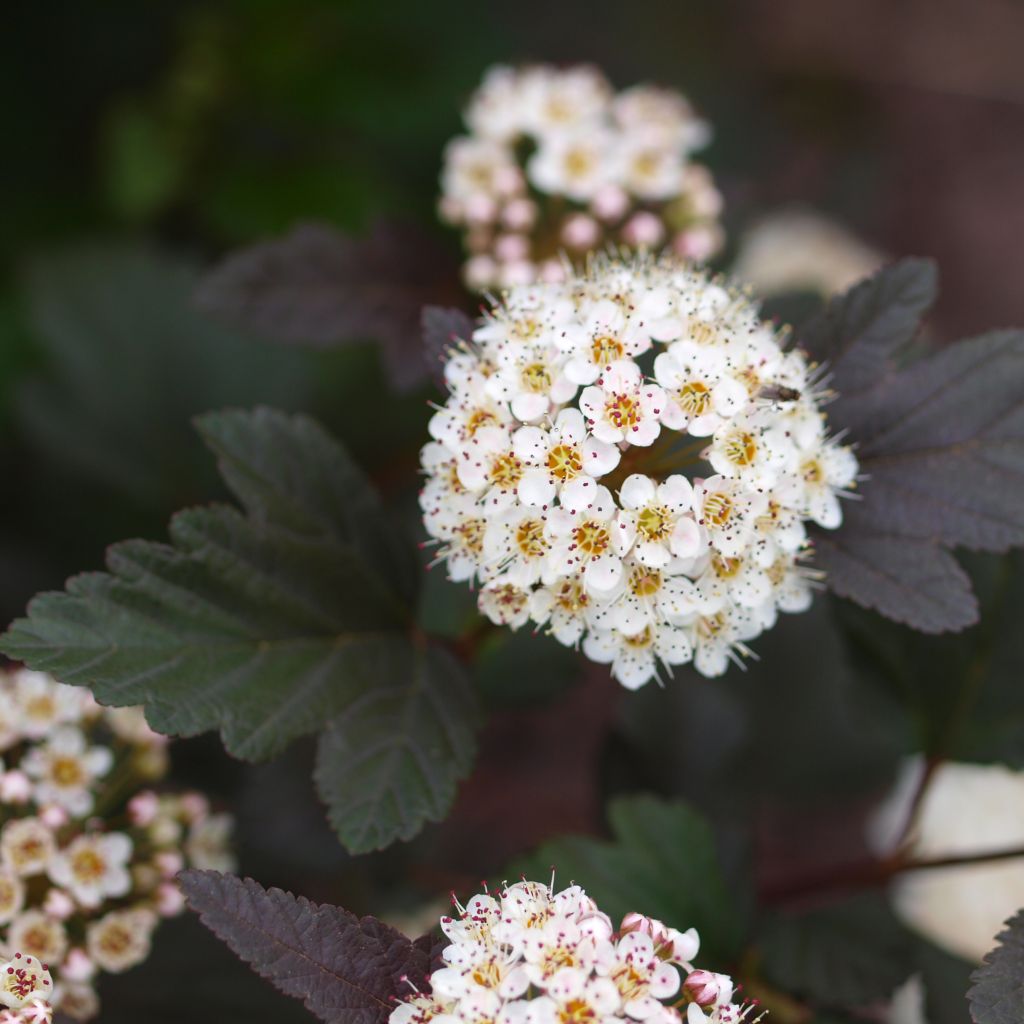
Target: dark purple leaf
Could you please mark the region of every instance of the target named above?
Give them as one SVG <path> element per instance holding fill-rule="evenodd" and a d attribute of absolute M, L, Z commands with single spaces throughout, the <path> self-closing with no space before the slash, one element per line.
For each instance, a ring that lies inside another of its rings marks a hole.
<path fill-rule="evenodd" d="M 460 309 L 435 306 L 424 306 L 421 316 L 421 325 L 425 357 L 430 375 L 439 386 L 444 386 L 443 366 L 448 356 L 449 350 L 459 342 L 471 339 L 474 327 L 472 319 Z"/>
<path fill-rule="evenodd" d="M 934 262 L 918 259 L 905 259 L 881 270 L 830 301 L 824 310 L 802 327 L 798 334 L 799 341 L 815 359 L 826 364 L 833 385 L 840 394 L 850 395 L 868 389 L 882 377 L 895 354 L 912 340 L 920 325 L 921 318 L 936 298 L 937 274 Z"/>
<path fill-rule="evenodd" d="M 967 994 L 973 1024 L 1020 1024 L 1024 1019 L 1024 909 L 1006 922 L 1007 927 L 998 937 L 999 945 L 985 956 L 983 964 L 970 976 L 974 984 Z"/>
<path fill-rule="evenodd" d="M 313 1014 L 329 1024 L 384 1024 L 393 1009 L 395 997 L 402 998 L 411 991 L 404 978 L 427 992 L 432 957 L 422 940 L 413 943 L 398 931 L 369 916 L 359 919 L 341 908 L 317 904 L 274 888 L 267 890 L 251 880 L 209 871 L 187 871 L 178 876 L 190 907 L 198 913 L 203 923 L 264 978 L 286 994 L 300 999 Z"/>
<path fill-rule="evenodd" d="M 326 225 L 300 224 L 283 238 L 249 247 L 230 255 L 204 277 L 195 296 L 200 307 L 236 325 L 275 340 L 325 348 L 373 338 L 381 344 L 391 381 L 399 390 L 409 390 L 423 381 L 428 369 L 420 338 L 420 308 L 452 293 L 458 270 L 446 252 L 422 232 L 409 226 L 380 221 L 364 238 L 354 238 Z"/>
<path fill-rule="evenodd" d="M 835 533 L 817 530 L 814 535 L 816 565 L 825 571 L 829 588 L 837 594 L 878 612 L 888 618 L 923 632 L 936 633 L 963 629 L 978 620 L 977 603 L 968 577 L 950 553 L 932 542 L 872 532 L 861 528 L 854 517 L 848 515 L 843 527 Z"/>
<path fill-rule="evenodd" d="M 858 403 L 858 455 L 865 475 L 860 522 L 885 532 L 979 550 L 1001 552 L 1024 543 L 1024 331 L 1000 331 L 955 344 L 885 379 Z M 848 423 L 846 402 L 836 402 L 837 423 Z"/>

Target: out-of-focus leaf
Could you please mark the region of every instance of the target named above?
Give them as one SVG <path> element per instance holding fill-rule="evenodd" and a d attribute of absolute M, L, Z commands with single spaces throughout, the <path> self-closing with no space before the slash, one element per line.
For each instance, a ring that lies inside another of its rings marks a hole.
<path fill-rule="evenodd" d="M 100 700 L 114 705 L 145 704 L 151 725 L 168 734 L 191 735 L 218 727 L 229 751 L 254 760 L 277 753 L 294 738 L 339 722 L 323 736 L 318 772 L 334 824 L 354 851 L 367 841 L 366 808 L 341 781 L 372 769 L 376 797 L 401 801 L 401 812 L 379 817 L 371 838 L 375 845 L 411 835 L 424 820 L 441 815 L 472 758 L 475 703 L 457 668 L 411 633 L 415 581 L 411 558 L 400 546 L 369 485 L 337 443 L 310 421 L 264 409 L 204 416 L 200 426 L 248 515 L 220 506 L 188 510 L 171 520 L 171 545 L 132 540 L 110 548 L 107 573 L 92 573 L 70 579 L 65 592 L 39 595 L 1 641 L 5 652 L 69 683 L 90 686 Z"/>
<path fill-rule="evenodd" d="M 705 820 L 686 804 L 644 796 L 613 800 L 608 811 L 614 838 L 611 842 L 578 836 L 557 839 L 542 846 L 520 868 L 529 878 L 544 879 L 554 867 L 560 885 L 574 881 L 583 886 L 615 923 L 631 910 L 653 916 L 678 929 L 694 927 L 700 932 L 703 953 L 711 963 L 728 963 L 737 953 L 744 936 L 745 918 L 742 899 L 722 877 L 714 836 Z"/>
<path fill-rule="evenodd" d="M 974 965 L 951 955 L 928 942 L 919 936 L 915 936 L 916 948 L 916 970 L 924 987 L 924 1019 L 930 1024 L 964 1024 L 965 1016 L 966 995 L 970 985 L 970 977 Z"/>
<path fill-rule="evenodd" d="M 281 991 L 300 1000 L 317 1017 L 328 1024 L 384 1024 L 394 1007 L 394 998 L 409 992 L 405 978 L 422 990 L 429 990 L 430 951 L 374 918 L 357 918 L 341 908 L 317 904 L 278 889 L 265 890 L 254 881 L 208 871 L 187 871 L 178 876 L 190 907 L 199 914 L 202 922 L 258 973 Z"/>
<path fill-rule="evenodd" d="M 857 894 L 840 904 L 801 913 L 775 913 L 765 920 L 759 938 L 766 977 L 786 991 L 819 1006 L 846 1009 L 888 999 L 896 988 L 912 974 L 914 969 L 914 946 L 912 937 L 902 926 L 881 894 Z"/>
<path fill-rule="evenodd" d="M 969 561 L 972 584 L 981 601 L 980 623 L 963 633 L 938 637 L 920 636 L 917 632 L 882 620 L 851 605 L 838 605 L 837 612 L 851 642 L 856 667 L 875 683 L 881 683 L 907 710 L 915 726 L 914 748 L 937 758 L 987 763 L 1000 762 L 1024 768 L 1024 712 L 1020 700 L 1020 681 L 1024 674 L 1024 637 L 1018 627 L 1024 610 L 1024 568 L 1018 553 L 1001 557 L 976 556 Z"/>
<path fill-rule="evenodd" d="M 1024 911 L 1020 911 L 1006 922 L 1006 928 L 998 937 L 998 946 L 985 957 L 983 965 L 970 976 L 974 986 L 967 993 L 973 1024 L 1017 1024 L 1024 1019 Z"/>
<path fill-rule="evenodd" d="M 27 282 L 31 324 L 50 363 L 45 374 L 25 381 L 15 394 L 17 415 L 36 446 L 83 477 L 165 508 L 196 492 L 196 479 L 204 476 L 189 425 L 190 417 L 209 408 L 265 402 L 280 405 L 304 405 L 313 388 L 312 366 L 305 354 L 250 341 L 197 313 L 190 303 L 196 277 L 193 265 L 151 247 L 123 244 L 90 244 L 42 255 L 30 264 Z"/>
<path fill-rule="evenodd" d="M 444 384 L 443 366 L 451 349 L 457 345 L 459 341 L 469 341 L 472 337 L 474 326 L 472 319 L 460 309 L 435 306 L 425 306 L 422 311 L 421 322 L 425 359 L 431 376 L 440 386 Z"/>
<path fill-rule="evenodd" d="M 824 310 L 801 327 L 798 336 L 800 342 L 818 360 L 826 364 L 833 385 L 840 395 L 852 395 L 871 387 L 881 379 L 899 350 L 911 341 L 919 328 L 922 318 L 935 301 L 937 288 L 937 270 L 932 260 L 905 259 L 881 270 L 830 301 Z"/>
<path fill-rule="evenodd" d="M 862 526 L 860 514 L 848 506 L 843 527 L 835 532 L 815 531 L 815 563 L 825 571 L 829 588 L 837 594 L 878 612 L 890 619 L 926 633 L 939 633 L 964 629 L 978 620 L 977 603 L 968 578 L 952 555 L 942 548 L 928 541 L 881 533 Z"/>
<path fill-rule="evenodd" d="M 509 707 L 547 703 L 578 682 L 585 666 L 577 651 L 559 644 L 553 637 L 533 634 L 527 631 L 495 630 L 487 635 L 478 652 L 474 669 L 478 689 L 490 706 Z"/>
<path fill-rule="evenodd" d="M 301 224 L 280 240 L 258 244 L 229 256 L 205 276 L 196 294 L 199 306 L 235 324 L 280 341 L 324 347 L 374 339 L 381 343 L 392 382 L 401 391 L 419 385 L 430 368 L 421 340 L 421 307 L 444 296 L 457 276 L 456 269 L 427 236 L 408 226 L 379 221 L 365 238 L 353 238 L 325 225 Z"/>

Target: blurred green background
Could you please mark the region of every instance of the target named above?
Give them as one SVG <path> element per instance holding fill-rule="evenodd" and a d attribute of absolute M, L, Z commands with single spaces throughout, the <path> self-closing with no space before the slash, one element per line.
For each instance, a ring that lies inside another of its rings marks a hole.
<path fill-rule="evenodd" d="M 944 287 L 934 326 L 940 339 L 1024 321 L 1019 269 L 1024 248 L 1024 8 L 1008 0 L 770 0 L 481 4 L 462 1 L 351 3 L 316 0 L 228 0 L 211 3 L 107 0 L 101 3 L 8 4 L 3 15 L 0 107 L 5 143 L 0 175 L 6 202 L 0 241 L 0 614 L 10 620 L 41 589 L 56 587 L 72 572 L 101 567 L 104 545 L 127 536 L 162 537 L 168 515 L 183 505 L 222 496 L 211 463 L 189 427 L 189 416 L 218 406 L 263 402 L 319 415 L 372 471 L 381 452 L 415 451 L 423 437 L 429 392 L 400 399 L 390 395 L 373 345 L 316 353 L 241 337 L 195 313 L 189 300 L 196 270 L 229 250 L 313 219 L 360 231 L 380 215 L 406 215 L 455 246 L 433 217 L 440 152 L 460 126 L 460 107 L 490 63 L 529 60 L 594 61 L 621 87 L 646 80 L 681 88 L 713 123 L 716 138 L 704 155 L 725 195 L 730 256 L 742 231 L 766 213 L 798 202 L 834 216 L 883 252 L 937 257 Z M 621 696 L 600 672 L 547 709 L 510 696 L 501 674 L 542 661 L 572 673 L 553 645 L 515 640 L 480 670 L 496 713 L 484 737 L 480 769 L 463 792 L 454 819 L 410 846 L 350 864 L 323 823 L 309 784 L 309 752 L 300 745 L 276 765 L 247 768 L 227 761 L 212 738 L 180 746 L 177 775 L 216 794 L 239 814 L 242 868 L 263 880 L 365 910 L 402 910 L 452 885 L 470 885 L 551 834 L 599 829 L 605 793 L 645 787 L 686 794 L 708 804 L 735 798 L 729 779 L 752 756 L 775 760 L 748 800 L 798 789 L 799 758 L 819 758 L 821 790 L 876 794 L 906 742 L 905 725 L 858 727 L 878 693 L 852 697 L 842 678 L 823 690 L 818 679 L 792 680 L 794 701 L 815 693 L 815 717 L 839 730 L 794 739 L 775 699 L 745 709 L 772 740 L 734 757 L 750 727 L 738 712 L 753 680 L 672 691 L 673 719 L 653 688 L 619 714 Z M 302 1008 L 274 996 L 188 920 L 169 926 L 150 964 L 107 986 L 105 1020 L 246 1017 L 251 1021 L 304 1019 Z M 182 974 L 214 978 L 202 1013 L 181 990 Z M 466 607 L 433 577 L 430 593 L 456 622 Z M 712 733 L 716 756 L 685 754 Z M 653 745 L 648 729 L 658 721 L 671 723 Z"/>

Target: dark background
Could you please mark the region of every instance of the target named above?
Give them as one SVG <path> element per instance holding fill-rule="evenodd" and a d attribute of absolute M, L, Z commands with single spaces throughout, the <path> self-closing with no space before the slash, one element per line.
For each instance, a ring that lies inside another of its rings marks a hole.
<path fill-rule="evenodd" d="M 400 401 L 389 397 L 374 347 L 316 354 L 227 335 L 188 309 L 190 283 L 168 267 L 169 254 L 198 264 L 308 219 L 360 231 L 381 214 L 411 217 L 457 248 L 432 217 L 441 148 L 460 128 L 459 109 L 490 63 L 536 60 L 597 62 L 618 87 L 649 80 L 683 89 L 715 127 L 715 141 L 704 154 L 725 196 L 729 243 L 761 214 L 795 202 L 832 214 L 886 254 L 934 256 L 942 269 L 942 296 L 932 325 L 940 340 L 1024 321 L 1024 6 L 1009 0 L 735 0 L 700 3 L 401 2 L 365 4 L 282 0 L 212 3 L 11 3 L 4 10 L 0 68 L 3 222 L 0 245 L 0 616 L 13 618 L 37 590 L 60 586 L 72 572 L 101 567 L 104 545 L 127 536 L 162 537 L 167 516 L 182 505 L 223 496 L 187 418 L 204 409 L 263 401 L 316 413 L 372 472 L 385 449 L 415 451 L 424 435 L 427 392 Z M 227 761 L 213 738 L 180 745 L 176 777 L 212 792 L 238 814 L 242 868 L 262 880 L 366 911 L 404 912 L 454 885 L 468 887 L 551 834 L 600 830 L 606 793 L 650 787 L 714 804 L 733 761 L 736 685 L 688 681 L 686 691 L 643 694 L 628 705 L 602 672 L 543 706 L 510 694 L 507 672 L 557 654 L 534 647 L 500 652 L 481 670 L 495 713 L 482 741 L 481 761 L 451 820 L 408 847 L 352 862 L 325 828 L 309 782 L 309 753 L 301 744 L 275 765 L 250 768 Z M 150 964 L 104 986 L 105 1019 L 303 1019 L 304 1013 L 252 978 L 189 919 L 166 926 Z M 824 694 L 819 715 L 858 739 L 823 769 L 820 786 L 850 792 L 852 806 L 883 789 L 896 755 L 908 747 L 903 724 L 861 730 L 843 694 Z M 857 833 L 848 807 L 831 815 L 802 792 L 797 816 L 812 853 L 817 831 Z M 773 770 L 749 798 L 770 809 L 800 754 L 780 744 Z M 635 740 L 640 724 L 662 716 L 676 725 L 639 757 Z M 776 809 L 761 841 L 769 852 L 786 828 Z M 765 701 L 751 720 L 763 728 L 778 709 Z"/>

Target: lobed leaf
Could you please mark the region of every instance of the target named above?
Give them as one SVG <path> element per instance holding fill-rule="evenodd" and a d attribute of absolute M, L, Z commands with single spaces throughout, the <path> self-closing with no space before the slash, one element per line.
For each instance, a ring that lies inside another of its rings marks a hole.
<path fill-rule="evenodd" d="M 190 908 L 198 913 L 203 923 L 264 978 L 286 994 L 301 1000 L 314 1015 L 328 1024 L 385 1024 L 394 1006 L 394 999 L 412 992 L 405 980 L 427 991 L 432 961 L 430 946 L 423 942 L 414 942 L 373 917 L 357 918 L 341 908 L 318 904 L 275 888 L 267 890 L 251 880 L 209 871 L 187 870 L 178 876 Z"/>
<path fill-rule="evenodd" d="M 330 819 L 349 851 L 362 852 L 379 849 L 395 839 L 410 839 L 425 821 L 439 821 L 453 801 L 457 780 L 469 772 L 475 751 L 474 729 L 478 718 L 474 693 L 460 664 L 444 650 L 429 647 L 417 650 L 408 674 L 382 678 L 376 686 L 364 690 L 333 718 L 319 742 L 315 777 L 318 789 L 330 810 Z M 447 768 L 438 772 L 439 763 Z"/>
<path fill-rule="evenodd" d="M 766 976 L 786 991 L 820 1006 L 848 1009 L 887 999 L 913 972 L 915 965 L 915 948 L 913 938 L 899 923 L 883 895 L 870 893 L 853 896 L 840 904 L 796 914 L 776 913 L 765 920 L 760 937 Z"/>
<path fill-rule="evenodd" d="M 968 579 L 946 548 L 999 551 L 1024 544 L 1024 331 L 999 331 L 959 343 L 896 369 L 935 295 L 935 270 L 928 261 L 906 260 L 882 271 L 837 298 L 799 333 L 802 341 L 828 368 L 837 396 L 829 411 L 830 427 L 855 445 L 864 482 L 855 501 L 847 502 L 843 526 L 837 531 L 812 530 L 818 561 L 833 592 L 923 632 L 959 631 L 977 621 L 977 604 Z"/>
<path fill-rule="evenodd" d="M 801 328 L 798 335 L 800 343 L 819 361 L 826 364 L 832 384 L 841 395 L 851 395 L 868 389 L 881 379 L 899 351 L 911 341 L 919 328 L 921 319 L 935 301 L 937 290 L 937 271 L 933 260 L 905 259 L 881 270 L 830 301 L 824 309 Z"/>
<path fill-rule="evenodd" d="M 429 369 L 420 344 L 420 308 L 445 292 L 457 269 L 443 252 L 418 230 L 398 223 L 378 222 L 365 238 L 354 238 L 323 224 L 301 224 L 281 239 L 252 246 L 232 254 L 205 276 L 195 296 L 200 307 L 235 324 L 280 341 L 326 347 L 374 338 L 381 343 L 392 382 L 401 390 L 409 390 L 421 383 Z"/>
<path fill-rule="evenodd" d="M 610 841 L 577 836 L 558 839 L 545 844 L 529 858 L 522 870 L 530 878 L 542 878 L 554 868 L 563 885 L 573 881 L 581 884 L 615 923 L 631 910 L 653 916 L 678 929 L 697 927 L 706 957 L 725 964 L 738 953 L 744 932 L 744 914 L 735 894 L 722 876 L 713 833 L 703 817 L 682 802 L 670 802 L 651 796 L 614 799 L 608 809 L 614 840 Z"/>
<path fill-rule="evenodd" d="M 473 759 L 476 703 L 458 665 L 413 635 L 411 564 L 369 485 L 341 448 L 310 420 L 265 410 L 204 416 L 200 426 L 248 514 L 223 506 L 187 510 L 172 519 L 169 544 L 130 540 L 109 549 L 106 572 L 71 578 L 65 591 L 40 595 L 0 641 L 4 652 L 67 683 L 90 686 L 100 701 L 115 705 L 144 704 L 152 727 L 170 735 L 190 735 L 218 728 L 229 752 L 255 760 L 276 754 L 298 735 L 328 729 L 317 770 L 334 825 L 358 850 L 411 836 L 424 821 L 441 816 Z M 364 796 L 353 787 L 368 782 L 370 765 L 375 794 L 396 808 L 368 831 Z"/>
<path fill-rule="evenodd" d="M 1017 1024 L 1024 1019 L 1024 909 L 1006 922 L 1006 929 L 997 936 L 998 946 L 985 956 L 983 964 L 971 976 L 972 986 L 967 994 L 972 1021 L 976 1024 Z"/>

